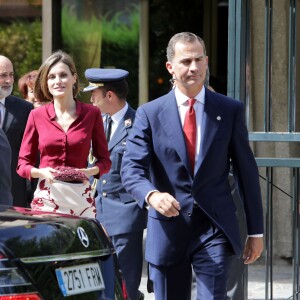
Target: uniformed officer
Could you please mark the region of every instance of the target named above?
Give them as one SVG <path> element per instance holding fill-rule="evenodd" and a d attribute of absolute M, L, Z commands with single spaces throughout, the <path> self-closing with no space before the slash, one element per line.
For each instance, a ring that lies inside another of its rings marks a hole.
<path fill-rule="evenodd" d="M 138 290 L 141 281 L 143 262 L 143 232 L 146 227 L 147 217 L 147 209 L 142 210 L 137 204 L 135 200 L 127 193 L 122 184 L 120 174 L 121 163 L 126 144 L 126 140 L 132 128 L 135 116 L 135 110 L 129 106 L 126 100 L 128 93 L 128 84 L 126 78 L 129 74 L 128 71 L 120 69 L 109 69 L 94 68 L 85 70 L 85 75 L 89 83 L 84 92 L 91 91 L 91 102 L 100 109 L 103 114 L 104 120 L 104 126 L 108 143 L 108 147 L 112 164 L 110 172 L 100 177 L 96 185 L 96 198 L 97 218 L 105 227 L 112 240 L 125 281 L 128 293 L 131 300 L 137 300 L 144 299 L 144 295 Z"/>

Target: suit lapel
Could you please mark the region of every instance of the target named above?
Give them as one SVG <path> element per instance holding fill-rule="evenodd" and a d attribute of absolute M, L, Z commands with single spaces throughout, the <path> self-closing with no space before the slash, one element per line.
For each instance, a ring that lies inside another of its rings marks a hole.
<path fill-rule="evenodd" d="M 133 111 L 134 110 L 129 107 L 123 118 L 119 124 L 116 130 L 110 140 L 108 144 L 108 150 L 111 151 L 111 149 L 117 145 L 122 139 L 128 135 L 128 130 L 132 127 L 133 123 L 133 115 L 134 117 Z"/>
<path fill-rule="evenodd" d="M 203 116 L 202 120 L 201 133 L 202 137 L 200 151 L 197 161 L 197 168 L 196 175 L 199 170 L 204 159 L 205 158 L 221 123 L 222 117 L 222 113 L 220 109 L 219 104 L 215 97 L 214 98 L 210 97 L 210 92 L 206 89 L 206 96 Z"/>
<path fill-rule="evenodd" d="M 2 129 L 6 134 L 14 118 L 14 113 L 18 106 L 14 105 L 14 99 L 9 96 L 5 98 L 5 107 L 6 111 L 4 119 L 3 127 Z"/>
<path fill-rule="evenodd" d="M 182 127 L 179 115 L 177 104 L 173 90 L 168 95 L 163 107 L 158 117 L 166 133 L 170 140 L 171 145 L 172 145 L 178 154 L 180 158 L 189 171 L 189 165 L 188 161 L 186 147 Z"/>
<path fill-rule="evenodd" d="M 167 134 L 173 147 L 188 170 L 190 169 L 187 154 L 186 146 L 184 138 L 182 126 L 180 120 L 176 99 L 173 90 L 167 96 L 161 111 L 158 116 L 160 123 Z M 202 121 L 201 132 L 202 138 L 200 151 L 197 162 L 197 166 L 196 176 L 201 166 L 202 162 L 207 154 L 219 127 L 221 124 L 222 116 L 222 112 L 220 108 L 218 99 L 216 97 L 212 97 L 211 92 L 206 89 L 205 104 Z"/>

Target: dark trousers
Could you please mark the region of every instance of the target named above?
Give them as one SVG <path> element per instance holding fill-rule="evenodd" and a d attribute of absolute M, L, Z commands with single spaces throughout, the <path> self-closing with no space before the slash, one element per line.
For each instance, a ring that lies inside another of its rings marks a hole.
<path fill-rule="evenodd" d="M 234 257 L 230 268 L 229 273 L 227 284 L 227 300 L 244 300 L 248 299 L 247 292 L 247 281 L 248 277 L 247 270 L 247 265 L 244 264 L 244 258 Z M 233 176 L 230 176 L 229 178 L 231 186 L 232 194 L 235 204 L 237 208 L 237 216 L 239 223 L 240 234 L 242 243 L 243 247 L 247 236 L 247 227 L 244 212 L 243 204 L 240 198 L 239 193 L 237 187 L 234 182 Z"/>
<path fill-rule="evenodd" d="M 195 274 L 197 286 L 197 300 L 226 300 L 226 283 L 228 270 L 233 256 L 233 252 L 231 246 L 225 236 L 209 221 L 200 208 L 195 208 L 192 217 L 192 236 L 189 247 L 185 257 L 178 263 L 169 267 L 161 266 L 149 265 L 150 278 L 153 282 L 154 292 L 156 300 L 191 300 L 192 267 Z"/>
<path fill-rule="evenodd" d="M 110 257 L 101 263 L 101 266 L 104 283 L 105 287 L 105 291 L 103 291 L 99 292 L 99 295 L 98 300 L 114 300 L 115 298 L 115 276 L 114 269 L 115 271 L 114 257 L 111 255 Z"/>
<path fill-rule="evenodd" d="M 138 232 L 116 235 L 111 237 L 111 239 L 117 254 L 119 264 L 123 274 L 126 285 L 127 291 L 130 297 L 130 300 L 138 300 L 140 296 L 140 293 L 138 289 L 141 281 L 143 264 L 143 231 L 138 231 Z"/>

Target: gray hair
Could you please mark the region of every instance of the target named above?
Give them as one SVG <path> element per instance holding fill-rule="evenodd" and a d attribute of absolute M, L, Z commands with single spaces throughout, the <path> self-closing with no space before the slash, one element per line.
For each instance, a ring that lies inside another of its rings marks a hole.
<path fill-rule="evenodd" d="M 171 62 L 173 59 L 175 55 L 175 46 L 177 42 L 191 43 L 197 41 L 202 45 L 204 53 L 205 56 L 206 54 L 206 49 L 204 41 L 198 36 L 190 32 L 182 32 L 176 34 L 171 38 L 169 42 L 166 50 L 167 54 L 167 60 Z"/>

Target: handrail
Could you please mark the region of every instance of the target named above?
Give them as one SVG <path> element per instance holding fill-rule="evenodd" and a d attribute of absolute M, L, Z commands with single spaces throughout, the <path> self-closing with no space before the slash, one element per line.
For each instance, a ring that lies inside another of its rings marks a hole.
<path fill-rule="evenodd" d="M 249 139 L 250 141 L 267 142 L 300 142 L 300 133 L 296 132 L 249 132 Z"/>

